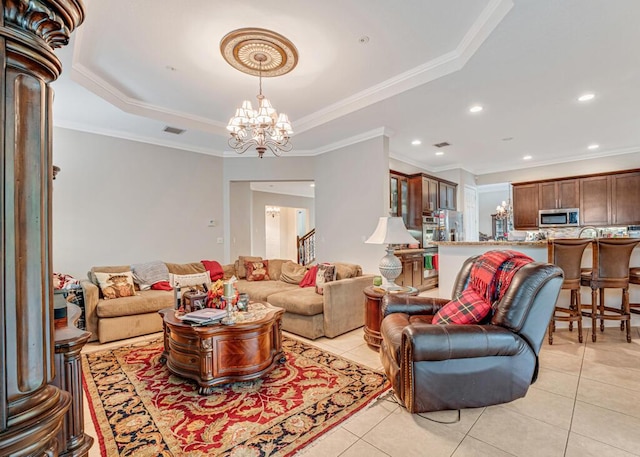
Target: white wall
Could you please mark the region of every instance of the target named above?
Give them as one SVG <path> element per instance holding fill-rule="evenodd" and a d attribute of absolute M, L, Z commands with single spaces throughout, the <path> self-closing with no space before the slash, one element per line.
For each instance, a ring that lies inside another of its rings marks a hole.
<path fill-rule="evenodd" d="M 100 265 L 124 265 L 158 259 L 173 262 L 182 262 L 223 258 L 223 245 L 216 243 L 217 238 L 223 236 L 222 215 L 222 158 L 104 136 L 56 128 L 53 139 L 53 163 L 62 168 L 54 182 L 53 199 L 53 231 L 52 246 L 54 271 L 70 274 L 78 278 L 85 278 L 90 267 Z M 211 217 L 218 221 L 218 227 L 208 227 L 207 222 Z"/>
<path fill-rule="evenodd" d="M 251 236 L 254 222 L 252 217 L 253 211 L 253 205 L 252 192 L 250 188 L 250 182 L 235 181 L 228 183 L 229 192 L 228 197 L 224 200 L 229 202 L 228 208 L 229 217 L 225 218 L 224 227 L 228 225 L 231 229 L 225 235 L 224 249 L 230 249 L 230 257 L 225 257 L 223 263 L 229 263 L 237 258 L 241 255 L 252 255 L 252 240 Z M 226 192 L 227 186 L 224 187 Z"/>
<path fill-rule="evenodd" d="M 384 246 L 363 243 L 375 230 L 379 217 L 388 215 L 389 187 L 389 174 L 388 137 L 380 137 L 316 156 L 315 192 L 316 196 L 316 249 L 318 261 L 338 261 L 359 263 L 365 273 L 377 273 L 380 259 L 385 255 Z"/>

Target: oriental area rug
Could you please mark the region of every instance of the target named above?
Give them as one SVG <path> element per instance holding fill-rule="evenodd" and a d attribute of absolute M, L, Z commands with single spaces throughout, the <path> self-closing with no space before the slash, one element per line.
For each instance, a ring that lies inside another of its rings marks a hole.
<path fill-rule="evenodd" d="M 82 355 L 84 387 L 97 436 L 96 442 L 103 457 L 119 456 L 168 456 L 181 457 L 222 456 L 245 457 L 261 456 L 280 457 L 291 456 L 386 392 L 390 387 L 383 374 L 285 336 L 282 341 L 286 361 L 261 379 L 217 386 L 211 395 L 200 395 L 194 382 L 174 375 L 160 362 L 163 346 L 160 340 Z"/>

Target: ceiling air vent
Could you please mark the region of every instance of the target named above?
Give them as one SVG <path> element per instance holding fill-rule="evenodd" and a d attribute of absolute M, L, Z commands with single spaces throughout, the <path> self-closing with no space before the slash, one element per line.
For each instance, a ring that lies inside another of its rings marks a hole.
<path fill-rule="evenodd" d="M 187 130 L 178 128 L 177 127 L 165 126 L 166 127 L 162 130 L 165 132 L 177 135 L 179 135 L 185 132 Z"/>
<path fill-rule="evenodd" d="M 441 142 L 433 145 L 437 148 L 442 148 L 448 146 L 450 146 L 450 143 L 446 142 Z"/>

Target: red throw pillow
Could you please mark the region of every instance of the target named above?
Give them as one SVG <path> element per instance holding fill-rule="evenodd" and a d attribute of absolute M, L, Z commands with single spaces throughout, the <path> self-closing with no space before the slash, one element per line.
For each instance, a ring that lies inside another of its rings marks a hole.
<path fill-rule="evenodd" d="M 310 268 L 304 276 L 300 283 L 299 282 L 300 287 L 315 287 L 316 283 L 316 276 L 318 268 L 318 265 L 314 265 L 314 266 Z"/>
<path fill-rule="evenodd" d="M 168 281 L 160 281 L 151 285 L 151 289 L 154 290 L 168 290 L 166 291 L 173 290 L 173 289 Z"/>
<path fill-rule="evenodd" d="M 481 322 L 484 318 L 488 316 L 491 311 L 491 304 L 487 302 L 472 288 L 468 288 L 456 299 L 449 302 L 442 307 L 435 315 L 432 321 L 433 324 L 473 324 Z"/>
<path fill-rule="evenodd" d="M 209 272 L 211 281 L 214 282 L 218 280 L 223 278 L 224 272 L 222 267 L 217 261 L 209 260 L 201 260 L 201 262 L 207 271 Z"/>

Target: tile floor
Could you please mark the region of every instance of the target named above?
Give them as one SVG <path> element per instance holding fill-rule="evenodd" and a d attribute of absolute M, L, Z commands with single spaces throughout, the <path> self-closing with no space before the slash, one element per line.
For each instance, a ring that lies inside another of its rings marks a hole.
<path fill-rule="evenodd" d="M 526 397 L 507 404 L 476 409 L 463 410 L 460 422 L 447 426 L 409 413 L 391 401 L 379 400 L 302 451 L 303 457 L 381 457 L 388 456 L 401 457 L 420 456 L 441 457 L 520 456 L 613 457 L 640 456 L 640 329 L 632 327 L 632 344 L 627 343 L 618 328 L 609 328 L 599 334 L 597 343 L 591 343 L 590 330 L 585 331 L 584 344 L 578 344 L 576 334 L 559 328 L 551 346 L 545 341 L 540 356 L 540 373 L 538 381 L 532 385 Z M 362 328 L 333 339 L 322 338 L 308 343 L 375 369 L 383 370 L 378 355 L 364 343 Z M 156 335 L 104 345 L 88 344 L 84 352 L 99 350 L 143 339 L 156 337 Z M 446 411 L 424 415 L 443 422 L 455 419 L 456 412 Z M 95 436 L 89 413 L 85 405 L 85 427 L 88 434 Z M 94 444 L 89 456 L 100 456 L 98 445 Z"/>

